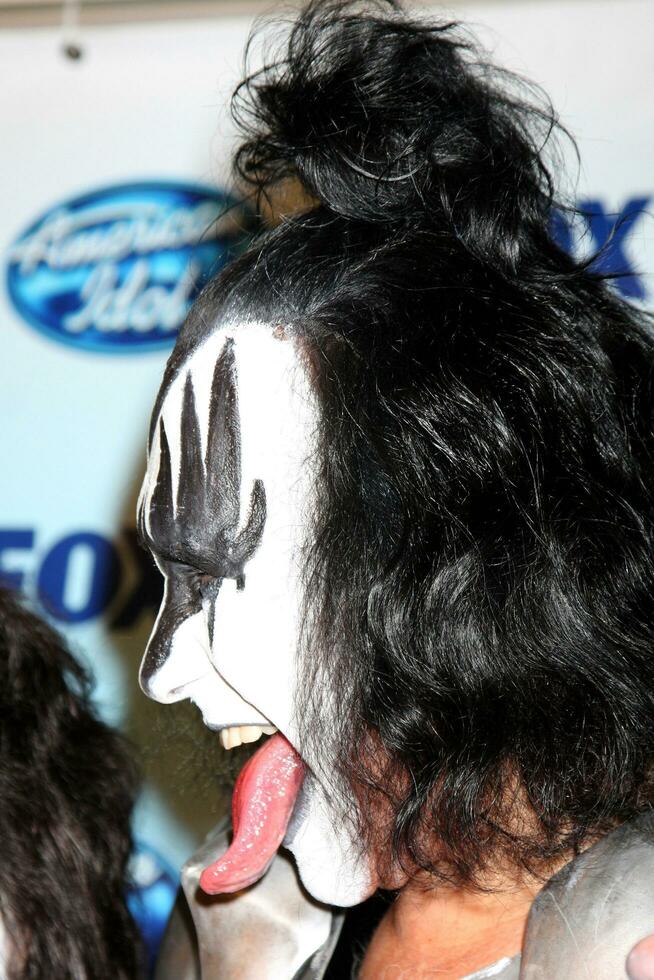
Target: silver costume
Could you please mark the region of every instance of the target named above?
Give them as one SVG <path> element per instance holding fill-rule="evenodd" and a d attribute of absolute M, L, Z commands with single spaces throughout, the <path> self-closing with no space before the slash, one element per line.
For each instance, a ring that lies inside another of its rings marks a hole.
<path fill-rule="evenodd" d="M 344 914 L 314 902 L 299 885 L 294 866 L 282 851 L 262 880 L 240 895 L 210 898 L 197 891 L 200 872 L 228 843 L 228 828 L 222 824 L 182 870 L 182 885 L 190 913 L 178 906 L 171 917 L 162 948 L 155 980 L 322 980 L 339 937 Z M 637 941 L 654 931 L 654 812 L 649 812 L 617 828 L 554 875 L 535 898 L 530 911 L 522 955 L 506 959 L 468 976 L 466 980 L 624 980 L 626 956 Z"/>

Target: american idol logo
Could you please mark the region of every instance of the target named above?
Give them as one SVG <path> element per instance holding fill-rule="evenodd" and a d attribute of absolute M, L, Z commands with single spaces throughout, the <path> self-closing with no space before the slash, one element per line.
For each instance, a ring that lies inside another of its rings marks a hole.
<path fill-rule="evenodd" d="M 244 206 L 230 196 L 215 189 L 177 182 L 145 182 L 104 187 L 57 205 L 33 222 L 10 247 L 7 273 L 9 295 L 24 320 L 50 338 L 95 352 L 130 352 L 170 346 L 197 292 L 243 245 L 252 220 Z"/>

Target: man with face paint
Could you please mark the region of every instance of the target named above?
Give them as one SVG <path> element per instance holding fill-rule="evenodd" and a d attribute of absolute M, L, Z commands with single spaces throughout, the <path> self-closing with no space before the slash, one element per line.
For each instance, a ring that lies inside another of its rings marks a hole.
<path fill-rule="evenodd" d="M 258 757 L 256 775 L 242 774 L 237 795 L 240 831 L 229 856 L 220 860 L 202 882 L 210 891 L 236 891 L 262 876 L 284 836 L 301 783 L 306 817 L 296 835 L 309 890 L 322 900 L 346 904 L 359 901 L 366 886 L 359 883 L 361 872 L 341 873 L 351 841 L 338 842 L 328 864 L 336 876 L 330 881 L 317 851 L 330 853 L 333 838 L 328 801 L 310 775 L 305 778 L 305 764 L 318 766 L 310 756 L 303 761 L 293 747 L 301 741 L 294 710 L 298 680 L 302 554 L 311 498 L 312 466 L 318 422 L 316 402 L 297 336 L 264 323 L 236 321 L 199 334 L 170 364 L 155 412 L 149 464 L 139 507 L 139 529 L 165 578 L 164 600 L 141 669 L 141 687 L 161 703 L 189 697 L 199 708 L 206 724 L 220 732 L 225 749 L 278 731 Z M 205 317 L 200 303 L 186 329 L 187 338 Z M 268 773 L 273 785 L 247 789 Z"/>
<path fill-rule="evenodd" d="M 153 413 L 146 478 L 139 503 L 139 531 L 165 578 L 164 600 L 141 668 L 144 691 L 163 703 L 190 697 L 227 748 L 268 736 L 238 777 L 233 798 L 233 839 L 218 831 L 189 863 L 182 878 L 198 935 L 203 978 L 346 978 L 363 944 L 360 977 L 610 977 L 624 976 L 626 955 L 654 921 L 653 733 L 654 523 L 652 419 L 654 347 L 646 318 L 558 248 L 549 231 L 556 198 L 543 147 L 557 124 L 548 107 L 525 101 L 516 81 L 483 63 L 455 25 L 422 22 L 381 0 L 368 4 L 315 2 L 299 15 L 284 53 L 238 88 L 233 107 L 244 134 L 235 169 L 263 195 L 298 186 L 303 204 L 206 287 L 179 335 Z M 159 977 L 181 979 L 182 926 L 174 923 Z M 391 904 L 370 902 L 379 889 L 396 897 Z"/>

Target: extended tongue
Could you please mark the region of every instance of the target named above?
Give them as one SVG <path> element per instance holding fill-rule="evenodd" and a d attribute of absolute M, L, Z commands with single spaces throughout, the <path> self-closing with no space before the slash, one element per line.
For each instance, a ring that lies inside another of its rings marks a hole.
<path fill-rule="evenodd" d="M 232 798 L 233 842 L 225 854 L 206 868 L 200 878 L 200 886 L 207 894 L 230 893 L 240 890 L 259 880 L 268 868 L 283 840 L 305 772 L 301 757 L 281 733 L 275 733 L 251 758 L 242 769 L 235 785 Z"/>

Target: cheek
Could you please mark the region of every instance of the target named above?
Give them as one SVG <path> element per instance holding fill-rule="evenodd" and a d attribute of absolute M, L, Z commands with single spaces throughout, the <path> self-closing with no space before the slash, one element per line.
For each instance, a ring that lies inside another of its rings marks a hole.
<path fill-rule="evenodd" d="M 296 661 L 297 642 L 294 610 L 287 594 L 257 587 L 256 579 L 246 579 L 245 590 L 238 592 L 233 581 L 225 581 L 214 604 L 211 652 L 211 661 L 224 680 L 279 728 L 287 734 L 292 719 L 294 694 L 297 682 Z"/>

